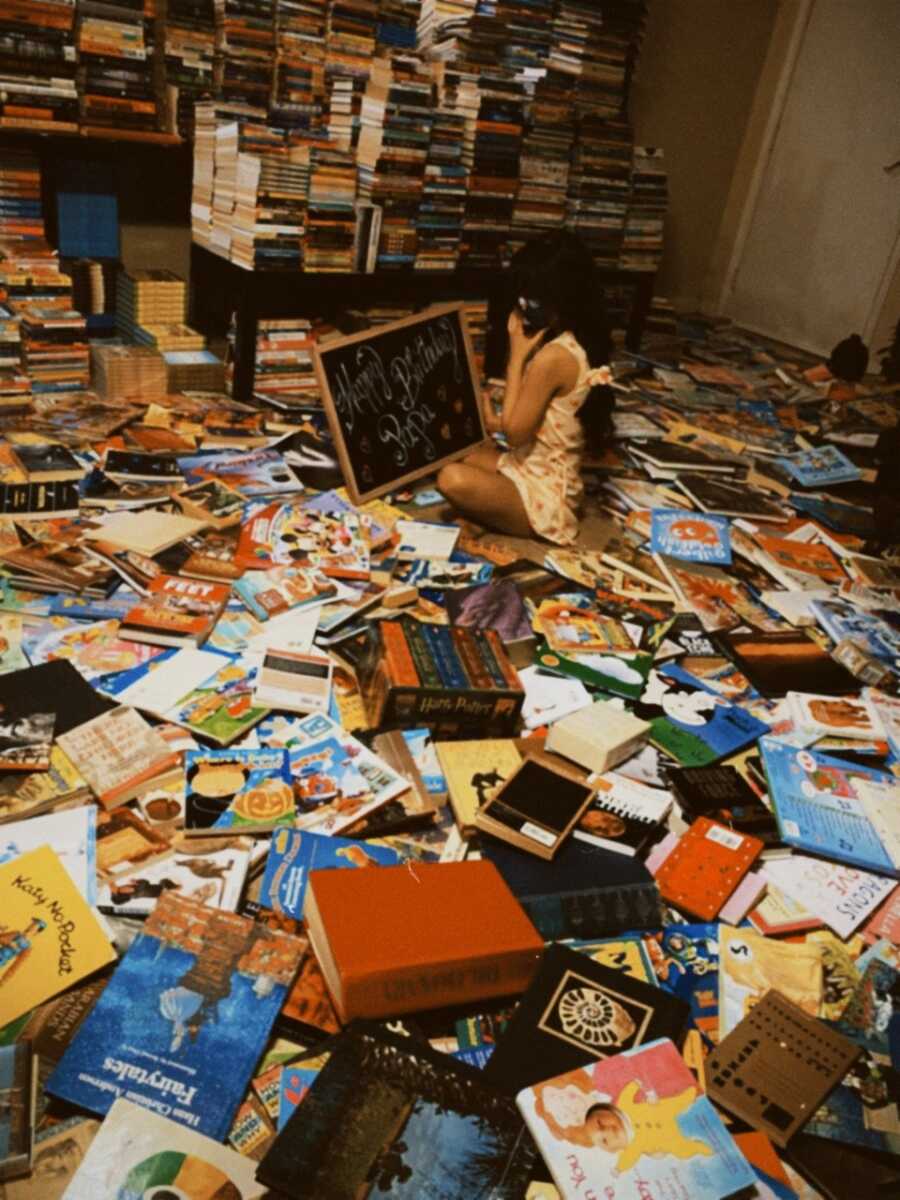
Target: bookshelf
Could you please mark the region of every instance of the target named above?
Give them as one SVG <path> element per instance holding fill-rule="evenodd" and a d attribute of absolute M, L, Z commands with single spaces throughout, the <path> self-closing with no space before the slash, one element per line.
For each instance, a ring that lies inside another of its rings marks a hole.
<path fill-rule="evenodd" d="M 209 337 L 225 333 L 232 310 L 235 314 L 236 332 L 234 351 L 234 398 L 242 402 L 252 403 L 257 323 L 262 318 L 323 316 L 327 319 L 344 310 L 378 302 L 405 301 L 423 304 L 460 300 L 487 299 L 492 310 L 502 303 L 499 286 L 501 275 L 494 270 L 418 271 L 385 271 L 369 274 L 317 273 L 298 271 L 248 271 L 194 243 L 191 248 L 191 324 Z M 598 274 L 603 286 L 630 286 L 634 291 L 625 331 L 625 342 L 629 349 L 638 350 L 654 292 L 655 272 L 599 267 Z M 497 348 L 487 344 L 487 373 L 499 371 Z"/>

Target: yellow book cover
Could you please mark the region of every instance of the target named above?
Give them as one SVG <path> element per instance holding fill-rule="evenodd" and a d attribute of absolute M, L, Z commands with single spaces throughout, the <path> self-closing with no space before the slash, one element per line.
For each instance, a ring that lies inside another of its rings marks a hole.
<path fill-rule="evenodd" d="M 82 897 L 56 853 L 47 846 L 25 854 L 0 867 L 0 1028 L 116 959 L 116 954 L 94 913 Z"/>
<path fill-rule="evenodd" d="M 513 739 L 484 739 L 478 740 L 436 743 L 435 747 L 443 774 L 447 782 L 449 799 L 456 821 L 463 836 L 469 836 L 475 831 L 475 813 L 518 768 L 523 759 Z"/>

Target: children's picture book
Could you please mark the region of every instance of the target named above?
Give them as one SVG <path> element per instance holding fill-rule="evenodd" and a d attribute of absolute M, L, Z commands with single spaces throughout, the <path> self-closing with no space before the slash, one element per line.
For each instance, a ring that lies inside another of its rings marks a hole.
<path fill-rule="evenodd" d="M 0 834 L 0 865 L 18 860 L 22 855 L 48 845 L 57 855 L 81 895 L 88 904 L 95 905 L 97 898 L 97 807 L 89 804 L 82 807 L 5 823 Z"/>
<path fill-rule="evenodd" d="M 297 800 L 298 826 L 325 834 L 339 834 L 378 809 L 409 788 L 409 782 L 328 715 L 313 714 L 304 718 L 276 716 L 261 724 L 257 733 L 262 745 L 288 747 L 290 754 L 290 772 Z"/>
<path fill-rule="evenodd" d="M 397 521 L 395 531 L 399 538 L 396 550 L 397 557 L 402 560 L 423 559 L 450 559 L 460 534 L 459 525 L 415 520 L 403 518 Z"/>
<path fill-rule="evenodd" d="M 163 1200 L 164 1196 L 230 1200 L 260 1200 L 266 1189 L 254 1179 L 256 1166 L 252 1160 L 178 1122 L 124 1098 L 117 1098 L 110 1109 L 66 1191 L 67 1200 L 96 1200 L 100 1197 L 150 1196 Z"/>
<path fill-rule="evenodd" d="M 790 858 L 770 861 L 764 865 L 764 874 L 779 890 L 818 918 L 842 938 L 849 938 L 897 888 L 896 880 L 842 864 L 795 853 Z"/>
<path fill-rule="evenodd" d="M 99 884 L 97 905 L 100 909 L 114 915 L 144 917 L 151 914 L 161 894 L 173 894 L 226 911 L 236 911 L 250 866 L 253 843 L 250 838 L 193 837 L 174 840 L 170 850 L 165 856 L 130 871 L 121 872 Z"/>
<path fill-rule="evenodd" d="M 28 852 L 0 866 L 0 1027 L 115 960 L 115 952 L 98 920 L 57 855 L 48 845 Z"/>
<path fill-rule="evenodd" d="M 660 1038 L 521 1090 L 515 1099 L 564 1200 L 578 1200 L 591 1193 L 611 1200 L 682 1195 L 713 1200 L 729 1200 L 756 1195 L 756 1175 L 669 1038 Z"/>
<path fill-rule="evenodd" d="M 29 661 L 25 654 L 22 643 L 25 626 L 22 615 L 17 614 L 0 612 L 0 675 L 25 668 L 29 665 Z"/>
<path fill-rule="evenodd" d="M 626 654 L 619 652 L 601 652 L 591 653 L 553 651 L 545 642 L 538 642 L 535 662 L 543 669 L 576 679 L 593 688 L 631 700 L 637 700 L 644 690 L 654 660 L 652 654 L 641 652 Z"/>
<path fill-rule="evenodd" d="M 269 714 L 269 709 L 257 703 L 254 697 L 259 669 L 258 660 L 253 656 L 234 655 L 223 658 L 218 656 L 219 665 L 207 678 L 180 697 L 176 703 L 159 715 L 220 746 L 227 746 L 248 732 Z"/>
<path fill-rule="evenodd" d="M 297 969 L 303 945 L 299 940 L 232 913 L 228 913 L 170 894 L 163 894 L 47 1083 L 48 1092 L 104 1117 L 118 1098 L 127 1098 L 217 1141 L 224 1140 Z"/>
<path fill-rule="evenodd" d="M 592 702 L 591 696 L 580 680 L 562 677 L 536 665 L 523 668 L 518 671 L 520 681 L 525 691 L 525 699 L 522 709 L 522 720 L 526 729 L 532 730 L 551 723 L 589 706 Z"/>
<path fill-rule="evenodd" d="M 755 540 L 763 554 L 762 562 L 766 570 L 786 589 L 820 589 L 823 584 L 840 584 L 846 579 L 846 575 L 836 557 L 828 546 L 820 542 L 804 542 L 794 539 L 756 533 Z"/>
<path fill-rule="evenodd" d="M 0 710 L 0 771 L 46 771 L 49 767 L 56 720 L 56 711 L 41 711 L 30 707 L 35 703 L 41 705 L 42 701 L 30 701 L 26 695 L 19 699 L 16 712 L 10 713 L 4 708 Z"/>
<path fill-rule="evenodd" d="M 584 605 L 584 596 L 563 595 L 540 601 L 531 619 L 535 630 L 542 635 L 551 651 L 576 656 L 591 654 L 633 654 L 636 648 L 621 622 Z"/>
<path fill-rule="evenodd" d="M 179 757 L 141 715 L 131 708 L 120 706 L 61 735 L 57 740 L 61 748 L 87 782 L 105 809 L 110 809 L 126 802 L 147 790 L 157 777 L 178 767 Z"/>
<path fill-rule="evenodd" d="M 269 1187 L 300 1200 L 386 1194 L 405 1200 L 433 1195 L 448 1200 L 471 1200 L 476 1196 L 491 1196 L 493 1200 L 521 1200 L 537 1154 L 512 1100 L 487 1086 L 477 1070 L 433 1049 L 418 1039 L 393 1035 L 376 1025 L 357 1025 L 334 1045 L 328 1060 L 258 1168 L 258 1178 Z M 367 1136 L 361 1141 L 358 1133 L 364 1126 Z"/>
<path fill-rule="evenodd" d="M 731 564 L 730 522 L 725 517 L 707 513 L 698 513 L 681 510 L 654 508 L 651 512 L 651 531 L 650 548 L 652 553 L 668 555 L 678 560 L 725 565 Z"/>
<path fill-rule="evenodd" d="M 287 753 L 284 749 L 241 749 L 189 750 L 185 756 L 186 801 L 185 833 L 190 836 L 268 832 L 282 826 L 292 826 L 297 815 Z"/>
<path fill-rule="evenodd" d="M 811 600 L 809 606 L 817 621 L 832 640 L 836 644 L 848 637 L 863 647 L 869 654 L 891 663 L 900 655 L 900 633 L 881 617 L 838 598 L 816 599 Z"/>
<path fill-rule="evenodd" d="M 238 491 L 248 499 L 303 492 L 303 484 L 281 454 L 273 450 L 255 450 L 245 453 L 210 453 L 178 458 L 178 463 L 188 485 L 217 480 Z"/>
<path fill-rule="evenodd" d="M 884 825 L 876 794 L 860 795 L 861 782 L 889 785 L 895 780 L 890 773 L 848 762 L 811 749 L 799 749 L 765 737 L 760 744 L 771 798 L 783 841 L 789 845 L 851 865 L 900 877 L 900 861 L 895 834 Z"/>
<path fill-rule="evenodd" d="M 722 924 L 719 928 L 719 1040 L 727 1036 L 772 987 L 812 1017 L 819 1016 L 824 996 L 825 977 L 821 947 L 815 943 L 807 944 L 790 943 L 767 937 L 755 931 Z"/>
<path fill-rule="evenodd" d="M 297 1107 L 307 1095 L 310 1087 L 330 1058 L 330 1050 L 324 1050 L 318 1053 L 309 1052 L 301 1058 L 285 1064 L 280 1074 L 279 1085 L 279 1103 L 276 1123 L 278 1131 L 282 1130 Z"/>
<path fill-rule="evenodd" d="M 425 727 L 400 731 L 429 795 L 438 799 L 447 795 L 448 785 L 437 756 L 436 747 L 429 729 Z"/>
<path fill-rule="evenodd" d="M 159 648 L 124 639 L 119 636 L 119 620 L 110 619 L 87 623 L 72 622 L 65 617 L 58 617 L 39 625 L 32 626 L 23 637 L 22 644 L 30 662 L 35 665 L 57 659 L 69 659 L 88 682 L 95 683 L 105 675 L 130 670 L 158 656 L 163 651 Z"/>
<path fill-rule="evenodd" d="M 717 1043 L 719 1034 L 719 1004 L 718 981 L 720 946 L 719 941 L 720 924 L 712 923 L 677 923 L 664 927 L 660 932 L 644 934 L 644 944 L 647 948 L 659 986 L 689 1004 L 692 1027 L 697 1029 L 708 1044 Z"/>
<path fill-rule="evenodd" d="M 211 479 L 174 493 L 173 498 L 178 507 L 188 516 L 204 521 L 211 526 L 218 529 L 229 528 L 240 523 L 244 514 L 246 500 L 242 494 L 217 479 Z"/>
<path fill-rule="evenodd" d="M 310 870 L 330 868 L 364 868 L 372 866 L 395 865 L 400 862 L 400 854 L 388 847 L 300 830 L 278 829 L 272 836 L 259 896 L 259 904 L 278 913 L 301 919 Z"/>
<path fill-rule="evenodd" d="M 511 1095 L 593 1059 L 604 1059 L 663 1036 L 679 1041 L 689 1018 L 688 1005 L 673 995 L 596 962 L 559 943 L 546 947 L 537 971 L 484 1069 L 484 1079 Z"/>
<path fill-rule="evenodd" d="M 164 574 L 160 574 L 147 584 L 147 595 L 136 604 L 121 621 L 120 632 L 123 638 L 163 645 L 190 645 L 201 646 L 210 634 L 230 595 L 230 588 L 227 584 L 208 582 Z"/>
<path fill-rule="evenodd" d="M 493 566 L 488 563 L 419 558 L 401 565 L 396 576 L 399 582 L 421 589 L 430 589 L 443 592 L 486 585 L 490 582 L 493 574 Z"/>
<path fill-rule="evenodd" d="M 649 676 L 646 689 L 634 709 L 635 715 L 651 723 L 650 741 L 683 766 L 706 766 L 735 754 L 769 731 L 769 726 L 745 710 L 704 688 L 692 688 L 653 669 Z"/>
<path fill-rule="evenodd" d="M 633 978 L 649 984 L 655 984 L 656 978 L 653 963 L 641 937 L 635 933 L 615 938 L 595 939 L 577 939 L 567 943 L 572 949 L 611 969 L 627 974 Z"/>
<path fill-rule="evenodd" d="M 803 487 L 819 488 L 860 479 L 863 472 L 837 447 L 832 445 L 823 445 L 810 450 L 779 458 L 776 461 L 787 469 L 796 481 Z"/>
<path fill-rule="evenodd" d="M 234 587 L 235 593 L 257 619 L 264 622 L 278 615 L 298 608 L 325 603 L 338 597 L 338 587 L 318 570 L 295 567 L 282 567 L 263 571 L 249 571 L 236 581 Z"/>
<path fill-rule="evenodd" d="M 822 737 L 837 737 L 867 740 L 884 739 L 884 731 L 876 713 L 864 696 L 857 698 L 850 696 L 834 697 L 789 690 L 786 695 L 787 707 L 795 727 L 815 733 Z"/>
<path fill-rule="evenodd" d="M 4 1185 L 3 1200 L 61 1200 L 100 1126 L 96 1119 L 84 1117 L 70 1117 L 37 1131 L 34 1141 L 31 1174 L 7 1181 Z"/>

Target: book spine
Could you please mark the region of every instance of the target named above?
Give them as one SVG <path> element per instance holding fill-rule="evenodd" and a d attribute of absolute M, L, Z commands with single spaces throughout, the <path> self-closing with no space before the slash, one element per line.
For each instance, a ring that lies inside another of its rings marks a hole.
<path fill-rule="evenodd" d="M 507 685 L 505 678 L 496 659 L 491 645 L 483 633 L 476 631 L 472 631 L 472 638 L 478 655 L 492 681 L 492 690 L 498 688 L 505 689 Z"/>
<path fill-rule="evenodd" d="M 492 678 L 485 666 L 473 637 L 470 631 L 454 625 L 450 630 L 459 657 L 472 684 L 476 689 L 493 690 L 493 683 Z"/>
<path fill-rule="evenodd" d="M 520 691 L 522 686 L 517 673 L 507 654 L 500 636 L 493 630 L 487 630 L 482 635 L 487 641 L 493 653 L 501 673 L 505 681 L 505 686 L 514 691 Z"/>
<path fill-rule="evenodd" d="M 402 633 L 405 638 L 415 664 L 416 670 L 423 686 L 440 689 L 444 686 L 439 669 L 431 653 L 429 646 L 422 633 L 418 623 L 410 622 L 402 629 Z"/>
<path fill-rule="evenodd" d="M 418 686 L 421 681 L 410 649 L 402 629 L 397 623 L 390 621 L 382 621 L 379 625 L 380 636 L 389 676 L 394 683 L 404 686 Z"/>
<path fill-rule="evenodd" d="M 427 643 L 436 662 L 444 685 L 454 689 L 469 689 L 470 681 L 456 652 L 448 629 L 422 624 L 420 630 Z"/>
<path fill-rule="evenodd" d="M 523 908 L 541 935 L 547 941 L 563 938 L 592 938 L 618 935 L 624 929 L 644 930 L 658 928 L 662 919 L 658 889 L 651 883 L 637 883 L 609 889 L 600 888 L 566 895 L 551 894 L 519 898 Z"/>

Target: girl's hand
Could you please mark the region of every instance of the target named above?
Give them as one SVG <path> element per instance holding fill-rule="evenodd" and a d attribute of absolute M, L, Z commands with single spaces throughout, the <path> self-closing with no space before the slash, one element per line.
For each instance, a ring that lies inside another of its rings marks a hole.
<path fill-rule="evenodd" d="M 531 335 L 525 332 L 522 316 L 518 308 L 514 308 L 510 314 L 507 325 L 510 347 L 510 360 L 520 362 L 524 361 L 531 349 L 539 343 L 543 337 L 545 331 L 541 330 Z"/>

